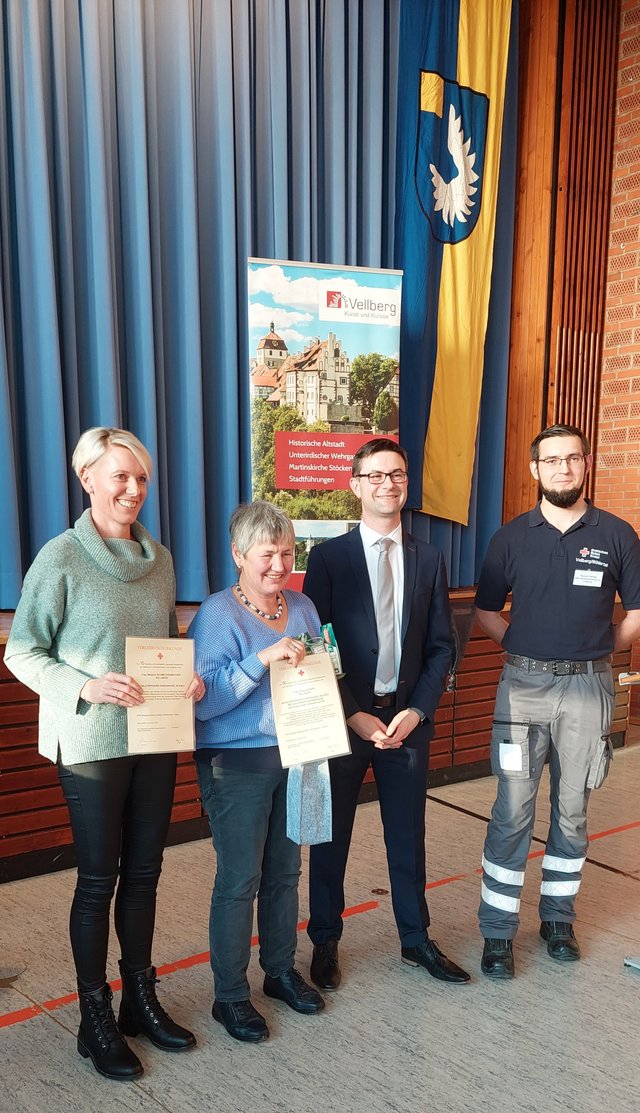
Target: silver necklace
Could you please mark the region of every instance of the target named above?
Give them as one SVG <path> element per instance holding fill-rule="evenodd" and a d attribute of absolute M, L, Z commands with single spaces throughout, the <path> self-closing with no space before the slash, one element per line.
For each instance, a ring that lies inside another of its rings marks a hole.
<path fill-rule="evenodd" d="M 269 614 L 259 608 L 249 600 L 243 592 L 238 582 L 235 586 L 235 588 L 240 599 L 244 605 L 262 618 L 271 621 L 277 621 L 282 616 L 283 610 L 283 598 L 279 593 L 277 596 L 277 610 L 275 614 Z"/>

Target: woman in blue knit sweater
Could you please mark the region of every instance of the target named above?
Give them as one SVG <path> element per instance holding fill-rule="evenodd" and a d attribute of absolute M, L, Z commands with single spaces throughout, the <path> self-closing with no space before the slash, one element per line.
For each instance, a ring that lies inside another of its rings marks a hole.
<path fill-rule="evenodd" d="M 284 590 L 294 564 L 295 536 L 291 522 L 281 510 L 264 501 L 238 507 L 230 521 L 232 555 L 240 573 L 236 585 L 210 596 L 201 606 L 187 633 L 195 639 L 196 667 L 206 686 L 206 694 L 196 708 L 197 765 L 202 800 L 209 817 L 218 862 L 210 913 L 210 949 L 215 991 L 212 1013 L 234 1039 L 257 1043 L 270 1035 L 264 1017 L 252 1006 L 246 973 L 250 957 L 254 900 L 258 899 L 258 926 L 265 995 L 281 1000 L 300 1013 L 313 1014 L 324 1008 L 322 996 L 304 981 L 294 965 L 297 931 L 300 848 L 286 836 L 287 771 L 282 769 L 276 737 L 270 690 L 269 666 L 282 659 L 296 666 L 304 657 L 303 633 L 320 636 L 320 624 L 314 604 L 301 593 Z"/>
<path fill-rule="evenodd" d="M 143 702 L 141 685 L 125 673 L 125 637 L 178 637 L 175 607 L 175 580 L 171 556 L 137 521 L 153 469 L 149 453 L 134 435 L 122 429 L 101 427 L 87 430 L 78 441 L 71 463 L 92 504 L 72 527 L 42 547 L 25 578 L 4 661 L 22 682 L 39 694 L 39 751 L 58 765 L 60 780 L 69 810 L 79 875 L 70 916 L 71 943 L 77 972 L 81 1019 L 77 1047 L 104 1077 L 127 1080 L 143 1074 L 142 1064 L 123 1036 L 144 1033 L 156 1046 L 176 1052 L 195 1045 L 195 1037 L 168 1017 L 157 1000 L 151 954 L 157 886 L 172 806 L 176 768 L 176 754 L 127 755 L 127 708 Z M 106 970 L 110 909 L 116 885 L 115 926 L 121 948 L 122 1000 L 117 1024 L 113 1012 Z M 205 689 L 201 678 L 195 676 L 184 697 L 200 699 Z"/>

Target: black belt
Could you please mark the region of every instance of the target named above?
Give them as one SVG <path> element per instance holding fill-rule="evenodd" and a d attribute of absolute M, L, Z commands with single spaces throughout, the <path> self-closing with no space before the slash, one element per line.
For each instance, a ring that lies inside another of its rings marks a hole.
<path fill-rule="evenodd" d="M 392 707 L 396 705 L 397 692 L 393 692 L 380 695 L 374 694 L 372 707 L 375 709 L 384 709 Z"/>
<path fill-rule="evenodd" d="M 612 667 L 609 657 L 591 661 L 550 660 L 546 661 L 533 659 L 520 655 L 505 653 L 506 663 L 530 673 L 549 673 L 555 676 L 583 674 L 591 675 L 595 673 L 607 671 Z"/>

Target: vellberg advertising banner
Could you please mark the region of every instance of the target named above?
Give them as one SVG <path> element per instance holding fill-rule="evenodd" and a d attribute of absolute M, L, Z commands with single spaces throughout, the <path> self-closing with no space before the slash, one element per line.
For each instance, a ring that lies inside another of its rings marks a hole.
<path fill-rule="evenodd" d="M 292 586 L 300 587 L 311 546 L 353 528 L 360 519 L 359 503 L 349 488 L 351 458 L 360 446 L 374 436 L 399 437 L 399 345 L 402 272 L 258 259 L 248 260 L 250 380 L 252 447 L 252 496 L 277 503 L 293 521 L 296 534 L 296 574 Z"/>

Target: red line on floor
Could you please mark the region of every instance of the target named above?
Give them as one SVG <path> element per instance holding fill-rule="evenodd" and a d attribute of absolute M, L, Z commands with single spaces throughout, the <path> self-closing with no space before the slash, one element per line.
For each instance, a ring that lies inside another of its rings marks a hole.
<path fill-rule="evenodd" d="M 0 1016 L 0 1027 L 7 1027 L 28 1020 L 45 1012 L 52 1012 L 61 1007 L 74 1003 L 78 1000 L 78 993 L 72 993 L 59 998 L 44 1001 L 41 1006 L 36 1005 L 9 1013 Z M 161 966 L 157 968 L 158 975 L 162 976 L 209 963 L 209 951 L 196 954 Z M 344 917 L 352 916 L 379 908 L 379 901 L 370 901 L 345 909 Z M 115 979 L 110 982 L 111 988 L 116 992 L 120 990 L 122 986 L 121 979 Z M 297 932 L 303 931 L 307 926 L 308 920 L 300 922 L 297 926 Z M 258 935 L 251 938 L 251 946 L 255 947 L 258 943 Z"/>
<path fill-rule="evenodd" d="M 467 874 L 462 874 L 458 875 L 453 875 L 446 878 L 442 878 L 426 884 L 426 889 L 429 890 L 450 883 L 454 881 L 461 880 L 468 876 Z"/>
<path fill-rule="evenodd" d="M 77 1001 L 78 997 L 77 993 L 72 993 L 59 998 L 48 1000 L 39 1005 L 34 1005 L 23 1009 L 0 1015 L 0 1028 L 9 1027 L 31 1019 L 46 1012 L 50 1012 Z M 157 971 L 159 975 L 165 975 L 209 963 L 209 951 L 196 954 L 158 967 Z M 640 821 L 633 822 L 590 835 L 590 841 L 638 828 L 640 827 Z M 379 908 L 380 902 L 370 901 L 346 908 L 343 914 L 344 918 L 364 913 Z M 468 878 L 471 874 L 458 874 L 436 880 L 427 884 L 427 890 Z M 121 979 L 115 979 L 109 983 L 114 991 L 121 990 Z M 529 859 L 544 856 L 545 850 L 532 851 L 528 856 Z M 307 927 L 308 921 L 304 920 L 297 925 L 297 932 L 303 931 Z M 251 942 L 252 948 L 258 944 L 258 936 L 253 936 Z M 483 869 L 479 868 L 472 872 L 480 875 Z"/>
<path fill-rule="evenodd" d="M 345 910 L 342 918 L 355 915 L 378 908 L 380 902 L 375 901 L 368 902 L 353 906 Z"/>
<path fill-rule="evenodd" d="M 600 838 L 635 829 L 640 827 L 640 821 L 634 821 L 634 822 L 600 832 L 589 836 L 589 842 Z"/>
<path fill-rule="evenodd" d="M 29 1019 L 41 1013 L 42 1009 L 38 1006 L 37 1005 L 0 1016 L 0 1028 L 9 1026 Z"/>
<path fill-rule="evenodd" d="M 178 970 L 182 970 L 192 968 L 200 965 L 205 964 L 209 961 L 209 952 L 207 951 L 170 963 L 164 965 L 158 968 L 158 974 L 162 975 L 172 973 Z"/>
<path fill-rule="evenodd" d="M 72 993 L 63 997 L 46 1001 L 42 1003 L 42 1008 L 48 1011 L 53 1011 L 68 1004 L 72 1003 L 78 999 L 77 993 Z M 115 983 L 113 983 L 114 987 L 115 989 Z M 118 983 L 118 988 L 120 984 Z"/>

